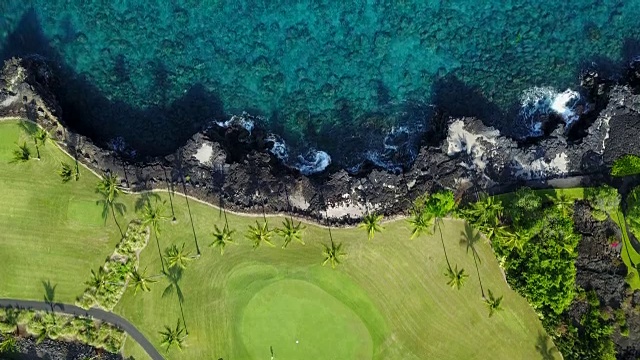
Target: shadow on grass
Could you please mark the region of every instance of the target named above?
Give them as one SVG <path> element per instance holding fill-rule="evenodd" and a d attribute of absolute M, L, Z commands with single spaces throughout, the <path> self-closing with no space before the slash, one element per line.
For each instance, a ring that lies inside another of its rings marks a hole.
<path fill-rule="evenodd" d="M 536 345 L 536 349 L 541 356 L 543 360 L 555 360 L 556 358 L 555 354 L 559 352 L 558 351 L 551 342 L 549 337 L 543 332 L 539 332 L 538 335 Z"/>

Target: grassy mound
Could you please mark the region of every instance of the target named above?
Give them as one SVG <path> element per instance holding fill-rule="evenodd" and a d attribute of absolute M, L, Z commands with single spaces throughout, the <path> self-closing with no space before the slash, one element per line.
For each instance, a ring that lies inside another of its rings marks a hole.
<path fill-rule="evenodd" d="M 174 348 L 166 355 L 168 359 L 268 359 L 271 345 L 277 359 L 333 359 L 337 358 L 408 359 L 541 359 L 552 347 L 536 315 L 525 300 L 509 289 L 489 245 L 483 242 L 477 243 L 478 265 L 484 287 L 503 297 L 503 309 L 490 318 L 480 293 L 473 258 L 461 241 L 465 235 L 464 221 L 445 220 L 442 228 L 449 259 L 472 275 L 461 290 L 455 290 L 446 284 L 445 263 L 439 236 L 426 235 L 410 241 L 409 225 L 402 220 L 385 224 L 385 230 L 370 241 L 362 229 L 336 229 L 332 230 L 334 242 L 343 244 L 348 256 L 336 269 L 321 266 L 323 245 L 329 243 L 328 230 L 309 223 L 304 233 L 305 246 L 293 241 L 286 249 L 281 249 L 282 239 L 275 237 L 276 247 L 262 246 L 253 251 L 252 242 L 244 238 L 248 225 L 255 224 L 256 217 L 228 215 L 229 227 L 237 231 L 234 244 L 228 245 L 222 257 L 217 249 L 207 247 L 213 240 L 213 225 L 224 226 L 224 217 L 221 210 L 190 200 L 190 213 L 183 196 L 170 197 L 165 193 L 153 193 L 150 200 L 173 202 L 177 223 L 162 222 L 158 242 L 161 249 L 185 243 L 187 252 L 195 253 L 195 235 L 202 251 L 201 257 L 190 262 L 177 283 L 173 285 L 163 277 L 151 285 L 151 292 L 126 291 L 115 311 L 133 323 L 160 349 L 161 338 L 158 332 L 166 325 L 173 326 L 183 310 L 188 333 L 182 352 Z M 82 168 L 80 180 L 63 184 L 57 174 L 64 155 L 50 144 L 41 150 L 42 161 L 32 160 L 22 163 L 8 163 L 22 132 L 17 122 L 0 123 L 0 186 L 4 193 L 0 200 L 0 226 L 3 230 L 0 246 L 3 262 L 0 266 L 0 297 L 41 299 L 44 292 L 41 281 L 48 280 L 57 286 L 55 301 L 71 302 L 82 293 L 91 270 L 100 266 L 113 251 L 121 236 L 111 216 L 103 220 L 94 189 L 98 179 Z M 140 267 L 153 275 L 162 272 L 158 247 L 151 244 L 140 253 Z M 128 209 L 124 216 L 116 215 L 122 225 L 140 216 L 139 196 L 125 195 L 118 200 Z M 146 357 L 138 345 L 127 339 L 124 352 L 139 359 Z M 283 217 L 268 217 L 270 228 L 281 225 Z M 179 303 L 175 285 L 179 286 L 184 301 Z"/>

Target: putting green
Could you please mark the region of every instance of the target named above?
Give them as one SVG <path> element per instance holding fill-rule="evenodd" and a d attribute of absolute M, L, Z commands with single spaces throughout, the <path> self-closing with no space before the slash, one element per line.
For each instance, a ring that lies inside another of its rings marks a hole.
<path fill-rule="evenodd" d="M 372 359 L 373 343 L 365 324 L 351 309 L 317 286 L 300 280 L 281 280 L 265 287 L 252 298 L 244 310 L 242 322 L 242 339 L 248 351 L 254 359 L 267 358 L 272 346 L 276 359 L 300 359 L 304 358 L 321 359 Z"/>

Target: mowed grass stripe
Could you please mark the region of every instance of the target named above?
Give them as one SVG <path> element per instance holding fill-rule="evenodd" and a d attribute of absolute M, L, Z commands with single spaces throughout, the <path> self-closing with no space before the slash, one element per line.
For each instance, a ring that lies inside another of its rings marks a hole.
<path fill-rule="evenodd" d="M 290 358 L 295 350 L 290 338 L 296 329 L 306 338 L 300 340 L 312 354 L 295 354 L 296 358 L 335 359 L 336 353 L 366 359 L 541 359 L 535 347 L 539 340 L 548 341 L 536 315 L 523 299 L 508 289 L 488 244 L 479 244 L 480 270 L 485 288 L 505 297 L 503 310 L 490 319 L 482 301 L 472 258 L 459 243 L 465 223 L 447 219 L 443 228 L 446 245 L 452 263 L 464 268 L 470 277 L 460 292 L 447 287 L 444 275 L 445 266 L 439 234 L 410 240 L 406 222 L 401 220 L 385 224 L 387 229 L 369 242 L 361 229 L 333 229 L 334 241 L 343 243 L 348 256 L 338 268 L 322 267 L 322 245 L 329 242 L 328 230 L 309 224 L 305 232 L 306 247 L 293 242 L 286 250 L 280 249 L 281 239 L 275 239 L 277 248 L 261 247 L 254 251 L 244 235 L 249 224 L 255 224 L 256 218 L 228 214 L 230 225 L 236 231 L 236 245 L 228 246 L 224 256 L 208 246 L 214 224 L 223 225 L 219 210 L 191 201 L 195 231 L 203 254 L 186 269 L 181 284 L 185 297 L 184 308 L 189 335 L 183 351 L 171 350 L 167 359 L 269 359 L 269 348 L 259 334 L 268 334 L 278 360 Z M 91 207 L 99 197 L 94 193 L 96 178 L 82 170 L 81 181 L 62 185 L 56 173 L 60 162 L 50 152 L 60 152 L 49 145 L 43 152 L 43 160 L 20 164 L 0 163 L 0 181 L 10 194 L 0 204 L 0 225 L 19 224 L 3 232 L 2 253 L 16 262 L 10 270 L 1 262 L 0 273 L 0 296 L 40 300 L 44 292 L 39 281 L 44 279 L 59 284 L 58 301 L 71 301 L 82 292 L 91 268 L 96 269 L 112 251 L 120 235 L 111 218 L 103 225 L 98 207 Z M 133 323 L 160 349 L 159 332 L 165 325 L 174 326 L 181 315 L 176 295 L 161 296 L 167 281 L 152 284 L 152 292 L 134 294 L 128 289 L 115 311 Z M 313 312 L 291 319 L 286 319 L 286 309 L 314 299 L 293 284 L 303 282 L 340 303 L 358 318 L 336 315 L 332 346 L 327 346 L 321 330 L 314 327 L 327 321 L 327 312 Z M 160 247 L 186 244 L 187 249 L 196 253 L 185 198 L 176 195 L 173 202 L 178 222 L 161 224 Z M 288 295 L 272 301 L 282 301 L 278 316 L 288 325 L 280 328 L 267 315 L 271 309 L 265 301 L 264 309 L 250 302 L 264 290 L 275 289 Z M 153 274 L 160 273 L 160 260 L 154 237 L 141 254 L 141 266 Z M 363 354 L 347 333 L 359 328 L 359 322 L 366 328 L 366 335 L 359 330 L 358 341 L 371 341 L 370 354 Z M 141 215 L 134 212 L 136 196 L 125 195 L 121 199 L 128 209 L 122 224 Z M 21 136 L 17 123 L 0 125 L 0 140 Z M 127 340 L 125 354 L 145 358 L 139 346 Z M 12 138 L 8 146 L 0 145 L 0 159 L 8 157 L 14 145 Z M 47 208 L 66 201 L 67 205 L 63 214 L 50 212 Z M 243 323 L 248 305 L 254 316 L 248 329 Z M 283 217 L 268 218 L 272 228 L 281 224 Z M 160 200 L 168 201 L 167 193 L 159 193 Z M 39 204 L 43 209 L 32 211 L 30 205 Z M 28 195 L 34 199 L 23 203 Z"/>
<path fill-rule="evenodd" d="M 94 204 L 97 199 L 93 189 L 96 179 L 87 172 L 83 172 L 80 181 L 63 185 L 57 174 L 61 158 L 72 164 L 71 160 L 52 144 L 48 144 L 40 149 L 42 160 L 35 160 L 35 148 L 17 122 L 3 122 L 0 126 L 0 252 L 2 259 L 0 266 L 0 297 L 41 300 L 44 295 L 43 281 L 47 281 L 56 286 L 55 301 L 74 303 L 76 297 L 82 293 L 90 268 L 96 268 L 112 251 L 119 238 L 118 230 L 109 223 L 105 226 L 99 212 L 85 212 L 81 218 L 71 222 L 68 218 L 68 209 L 77 202 Z M 10 163 L 18 139 L 23 139 L 31 148 L 34 159 L 24 163 Z"/>

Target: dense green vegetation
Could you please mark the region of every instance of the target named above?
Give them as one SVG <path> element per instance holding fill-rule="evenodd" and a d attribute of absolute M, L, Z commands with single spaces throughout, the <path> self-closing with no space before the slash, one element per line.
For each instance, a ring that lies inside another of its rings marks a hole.
<path fill-rule="evenodd" d="M 606 313 L 602 312 L 597 295 L 593 292 L 586 293 L 575 284 L 576 272 L 574 262 L 577 256 L 576 251 L 580 238 L 575 232 L 572 214 L 575 200 L 586 198 L 591 208 L 591 214 L 596 221 L 612 220 L 622 228 L 623 251 L 622 256 L 629 269 L 627 280 L 632 288 L 637 288 L 634 282 L 637 263 L 637 254 L 631 244 L 626 232 L 625 219 L 620 209 L 621 200 L 617 190 L 609 186 L 595 188 L 533 191 L 524 187 L 514 194 L 486 197 L 462 209 L 459 214 L 483 231 L 492 241 L 492 246 L 514 289 L 524 296 L 539 314 L 546 329 L 552 336 L 565 359 L 615 359 L 615 350 L 611 336 L 613 332 L 613 320 Z M 628 222 L 631 229 L 639 228 L 635 219 L 640 219 L 639 188 L 633 191 L 627 201 Z M 625 320 L 617 320 L 625 317 L 621 309 L 616 317 L 621 334 L 629 333 Z M 588 308 L 576 322 L 569 311 L 573 308 L 582 306 Z"/>
<path fill-rule="evenodd" d="M 569 321 L 563 323 L 559 329 L 560 335 L 557 341 L 558 346 L 565 359 L 596 360 L 616 360 L 616 354 L 613 342 L 611 336 L 613 332 L 613 327 L 610 322 L 606 320 L 601 312 L 599 300 L 595 292 L 591 291 L 586 293 L 578 302 L 586 303 L 587 308 L 577 325 Z"/>
<path fill-rule="evenodd" d="M 473 204 L 461 211 L 462 216 L 487 234 L 492 241 L 492 245 L 501 265 L 505 270 L 509 283 L 526 298 L 538 313 L 545 316 L 562 313 L 571 303 L 575 294 L 575 251 L 579 238 L 573 231 L 573 221 L 570 216 L 570 208 L 557 201 L 547 201 L 531 189 L 523 188 L 516 192 L 513 198 L 503 207 L 502 203 L 489 197 Z"/>
<path fill-rule="evenodd" d="M 140 217 L 157 237 L 156 246 L 148 246 L 140 252 L 140 268 L 149 270 L 149 278 L 143 271 L 129 275 L 129 288 L 114 309 L 138 327 L 159 349 L 167 340 L 173 344 L 166 355 L 170 359 L 199 358 L 266 358 L 272 351 L 276 358 L 306 358 L 321 359 L 352 358 L 399 359 L 522 358 L 531 359 L 544 357 L 535 346 L 540 343 L 553 349 L 533 310 L 507 286 L 489 246 L 461 221 L 442 218 L 452 209 L 448 192 L 425 202 L 423 218 L 427 220 L 420 237 L 409 241 L 412 230 L 405 221 L 390 222 L 369 242 L 361 229 L 326 229 L 310 223 L 300 233 L 305 245 L 292 236 L 289 247 L 261 246 L 253 251 L 254 240 L 232 234 L 247 234 L 248 225 L 256 226 L 254 217 L 232 215 L 199 203 L 173 200 L 176 222 L 168 222 L 161 208 L 167 193 L 152 193 L 145 196 L 121 194 L 116 197 L 125 211 L 95 203 L 105 195 L 94 193 L 98 179 L 87 172 L 79 180 L 63 184 L 57 174 L 63 155 L 53 146 L 40 148 L 42 160 L 9 164 L 14 143 L 21 136 L 15 123 L 0 125 L 0 143 L 0 183 L 6 194 L 0 200 L 0 225 L 6 224 L 0 253 L 9 255 L 10 268 L 0 267 L 1 284 L 0 297 L 42 299 L 42 278 L 57 284 L 56 301 L 69 302 L 83 292 L 87 273 L 102 265 L 122 238 L 118 226 Z M 459 290 L 451 290 L 442 271 L 451 268 L 455 274 L 475 267 L 484 284 L 496 296 L 483 300 L 479 281 L 468 280 Z M 217 249 L 203 249 L 201 257 L 183 261 L 194 249 L 194 243 L 186 241 L 193 236 L 226 245 L 223 257 Z M 334 269 L 322 266 L 324 245 L 331 249 L 333 244 L 349 255 Z M 127 340 L 124 352 L 142 358 L 140 349 Z M 257 225 L 280 223 L 283 217 L 265 217 Z M 233 235 L 217 240 L 214 226 Z M 286 242 L 283 234 L 279 240 L 275 235 L 268 239 L 276 246 Z M 473 240 L 473 249 L 460 242 L 462 238 Z M 167 326 L 174 334 L 168 337 L 160 333 Z M 34 214 L 28 211 L 33 203 L 39 204 Z M 458 342 L 462 333 L 475 334 Z M 40 236 L 42 227 L 47 229 L 47 237 Z M 183 346 L 179 349 L 175 339 L 181 339 Z"/>
<path fill-rule="evenodd" d="M 613 176 L 620 177 L 640 174 L 640 157 L 635 155 L 629 154 L 616 159 L 612 167 L 611 174 Z"/>
<path fill-rule="evenodd" d="M 109 324 L 103 323 L 87 317 L 77 317 L 49 312 L 27 310 L 12 308 L 0 308 L 0 332 L 6 337 L 17 335 L 20 327 L 25 329 L 29 335 L 34 336 L 39 342 L 47 338 L 52 339 L 62 339 L 72 341 L 79 341 L 113 353 L 121 352 L 126 336 L 123 331 Z"/>

